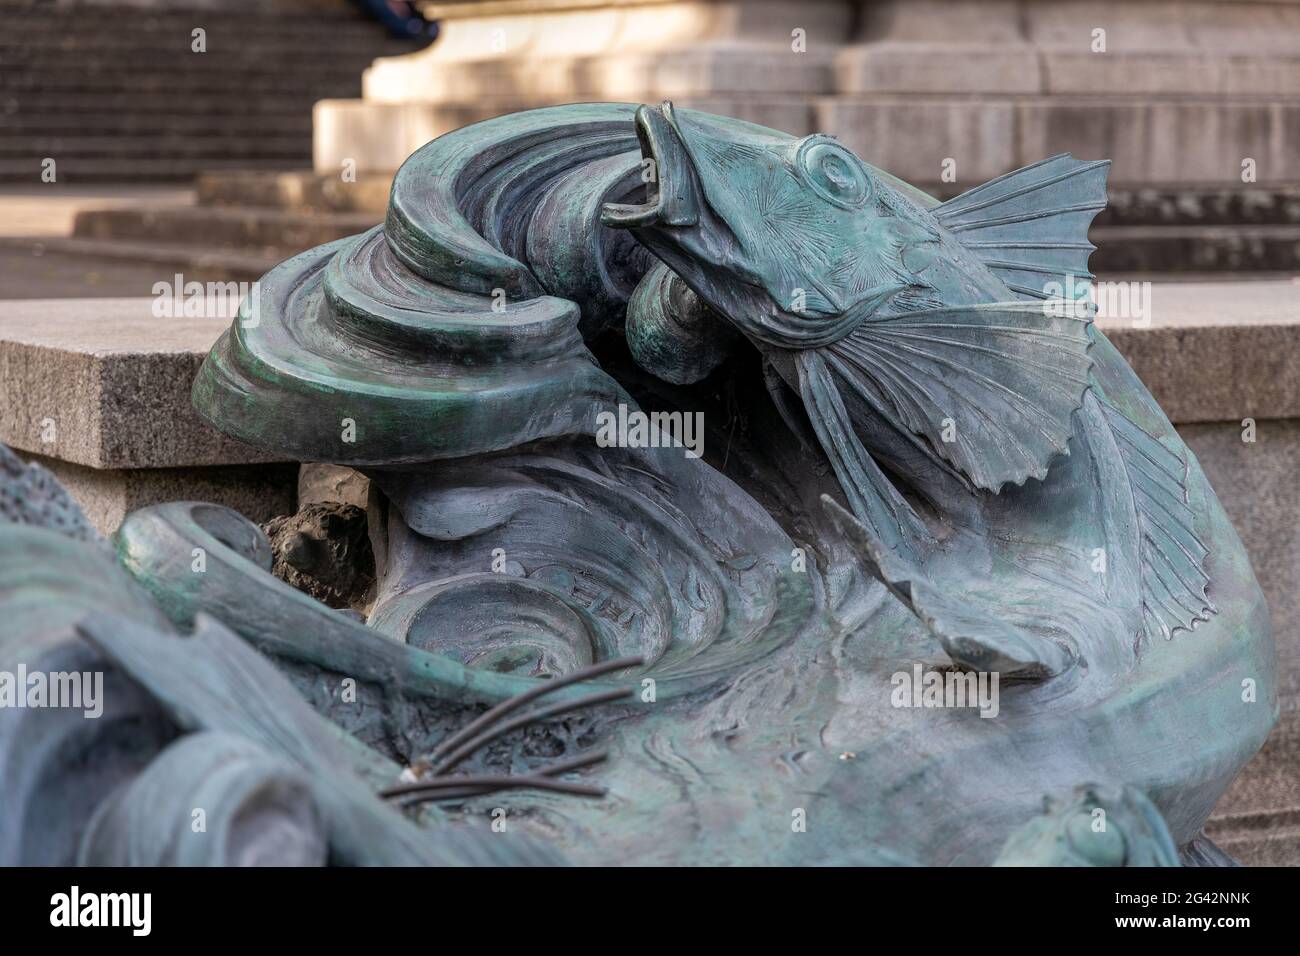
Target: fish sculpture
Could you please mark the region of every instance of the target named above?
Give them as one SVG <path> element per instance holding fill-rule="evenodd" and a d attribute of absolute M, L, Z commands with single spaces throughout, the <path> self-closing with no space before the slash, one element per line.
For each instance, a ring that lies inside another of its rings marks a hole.
<path fill-rule="evenodd" d="M 266 536 L 235 512 L 202 503 L 171 503 L 130 514 L 113 539 L 117 568 L 97 542 L 38 543 L 76 524 L 0 527 L 28 556 L 0 565 L 0 609 L 36 606 L 24 586 L 42 555 L 85 549 L 86 573 L 40 598 L 65 609 L 59 639 L 109 659 L 171 735 L 110 779 L 152 795 L 191 792 L 211 746 L 249 754 L 247 773 L 281 777 L 318 805 L 282 822 L 304 856 L 365 861 L 628 863 L 1219 865 L 1230 861 L 1201 832 L 1214 805 L 1277 719 L 1276 666 L 1266 607 L 1243 548 L 1193 455 L 1092 318 L 1087 227 L 1105 203 L 1106 164 L 1057 155 L 941 202 L 866 162 L 828 135 L 801 137 L 664 103 L 565 105 L 501 117 L 445 134 L 414 153 L 396 175 L 384 224 L 293 257 L 270 271 L 202 365 L 192 393 L 197 411 L 222 432 L 284 457 L 350 466 L 367 476 L 376 583 L 361 623 L 274 579 Z M 149 818 L 106 808 L 92 831 L 71 811 L 57 845 L 87 860 L 153 858 Z M 703 442 L 684 449 L 670 440 L 601 442 L 602 421 L 672 423 L 673 416 L 703 416 Z M 518 841 L 487 847 L 462 831 L 504 807 Z M 125 568 L 131 598 L 82 621 L 85 608 Z M 422 804 L 406 822 L 377 802 L 412 798 Z M 37 816 L 33 794 L 20 792 L 14 819 Z M 16 470 L 0 504 L 33 483 Z M 0 765 L 15 750 L 0 713 Z"/>
<path fill-rule="evenodd" d="M 865 557 L 876 573 L 936 634 L 955 661 L 978 669 L 1053 677 L 1077 662 L 1136 654 L 1144 643 L 1190 631 L 1216 612 L 1208 591 L 1207 548 L 1197 533 L 1188 452 L 1150 398 L 1126 383 L 1124 361 L 1094 332 L 1088 299 L 1062 299 L 1060 289 L 1085 287 L 1089 222 L 1105 205 L 1106 161 L 1083 162 L 1064 155 L 1015 171 L 940 205 L 858 158 L 829 136 L 794 138 L 665 105 L 636 112 L 637 135 L 658 173 L 646 203 L 606 205 L 602 221 L 630 231 L 718 314 L 753 342 L 777 383 L 796 395 L 849 503 Z M 994 564 L 1020 569 L 1015 580 L 972 574 Z"/>

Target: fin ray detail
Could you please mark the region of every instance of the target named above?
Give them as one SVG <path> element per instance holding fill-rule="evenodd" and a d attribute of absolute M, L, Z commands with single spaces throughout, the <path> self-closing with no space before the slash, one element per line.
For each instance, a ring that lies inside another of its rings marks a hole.
<path fill-rule="evenodd" d="M 1063 282 L 1068 275 L 1088 282 L 1093 276 L 1086 266 L 1094 246 L 1086 240 L 1093 217 L 1107 205 L 1106 180 L 1110 161 L 1081 161 L 1063 153 L 982 184 L 934 208 L 935 219 L 976 255 L 1018 295 L 1028 298 L 1050 297 L 1032 284 L 1038 277 Z"/>
<path fill-rule="evenodd" d="M 1014 302 L 901 314 L 868 322 L 826 349 L 834 366 L 854 392 L 903 432 L 923 439 L 919 446 L 935 460 L 955 469 L 976 487 L 997 493 L 1005 483 L 1022 484 L 1029 477 L 1044 478 L 1052 460 L 1067 453 L 1073 417 L 1089 387 L 1091 313 L 1035 302 Z"/>
<path fill-rule="evenodd" d="M 1099 403 L 1116 442 L 1130 484 L 1140 532 L 1139 549 L 1144 623 L 1148 639 L 1158 635 L 1170 640 L 1179 630 L 1189 631 L 1218 611 L 1206 593 L 1210 580 L 1204 565 L 1209 552 L 1196 533 L 1187 488 L 1188 462 L 1109 404 Z"/>

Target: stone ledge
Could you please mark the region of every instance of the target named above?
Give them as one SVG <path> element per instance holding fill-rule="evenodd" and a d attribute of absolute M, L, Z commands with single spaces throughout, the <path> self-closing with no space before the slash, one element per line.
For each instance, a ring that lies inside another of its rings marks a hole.
<path fill-rule="evenodd" d="M 1287 185 L 1295 180 L 1290 160 L 1300 139 L 1300 105 L 1293 97 L 1273 96 L 1241 97 L 1058 95 L 988 94 L 974 98 L 958 93 L 877 93 L 816 97 L 816 121 L 820 131 L 834 135 L 862 158 L 916 184 L 938 181 L 945 158 L 956 158 L 958 181 L 968 188 L 1009 171 L 1064 151 L 1084 159 L 1111 158 L 1110 184 L 1130 186 L 1160 183 L 1239 182 L 1243 156 L 1256 159 L 1259 184 Z"/>
<path fill-rule="evenodd" d="M 135 469 L 246 464 L 279 460 L 226 437 L 202 422 L 190 405 L 190 388 L 201 362 L 220 333 L 231 324 L 229 316 L 157 318 L 152 312 L 153 298 L 37 300 L 0 302 L 0 440 L 14 449 L 96 469 Z"/>
<path fill-rule="evenodd" d="M 1017 94 L 1102 95 L 1282 97 L 1300 93 L 1300 72 L 1295 69 L 1293 51 L 1252 54 L 1248 68 L 1242 68 L 1241 57 L 1202 48 L 1178 49 L 1113 50 L 1101 55 L 1091 52 L 1085 44 L 1057 47 L 1011 42 L 991 46 L 968 43 L 884 42 L 853 45 L 840 50 L 836 58 L 836 91 L 847 95 L 883 93 Z"/>
<path fill-rule="evenodd" d="M 1106 296 L 1101 296 L 1099 325 L 1132 366 L 1175 424 L 1300 417 L 1300 281 L 1244 281 L 1240 282 L 1155 282 L 1151 284 L 1150 325 L 1138 328 L 1133 320 L 1106 316 Z"/>

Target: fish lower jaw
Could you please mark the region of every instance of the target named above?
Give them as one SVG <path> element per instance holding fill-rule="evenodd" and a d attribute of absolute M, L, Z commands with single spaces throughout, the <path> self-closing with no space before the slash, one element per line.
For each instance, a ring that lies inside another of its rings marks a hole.
<path fill-rule="evenodd" d="M 660 204 L 657 197 L 653 197 L 650 201 L 637 204 L 607 203 L 602 206 L 600 215 L 602 224 L 608 227 L 625 229 L 652 226 L 660 220 Z"/>

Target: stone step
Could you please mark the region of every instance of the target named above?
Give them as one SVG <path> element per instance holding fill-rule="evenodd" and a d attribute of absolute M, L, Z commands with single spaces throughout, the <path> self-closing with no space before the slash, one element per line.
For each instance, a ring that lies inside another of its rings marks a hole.
<path fill-rule="evenodd" d="M 1300 185 L 1278 185 L 1246 184 L 1227 188 L 1220 184 L 1172 184 L 1129 188 L 1113 185 L 1108 191 L 1108 206 L 1095 217 L 1093 226 L 1240 225 L 1271 225 L 1300 224 Z M 952 199 L 970 187 L 939 184 L 928 187 L 927 191 L 941 200 Z"/>
<path fill-rule="evenodd" d="M 0 117 L 0 126 L 6 137 L 30 138 L 44 135 L 119 136 L 123 137 L 154 136 L 183 133 L 187 136 L 241 136 L 292 133 L 312 133 L 310 111 L 299 108 L 282 115 L 249 113 L 235 113 L 198 115 L 176 112 L 109 113 L 93 112 L 70 113 L 62 112 L 18 112 Z"/>
<path fill-rule="evenodd" d="M 1222 848 L 1245 865 L 1300 865 L 1300 711 L 1283 709 L 1276 726 L 1261 750 L 1236 779 L 1220 801 L 1206 827 L 1207 834 Z M 1285 606 L 1269 595 L 1280 652 L 1285 655 L 1288 651 Z M 1257 556 L 1254 560 L 1258 574 L 1262 563 Z M 1248 481 L 1241 490 L 1250 491 Z"/>
<path fill-rule="evenodd" d="M 1300 185 L 1277 187 L 1250 185 L 1228 190 L 1220 186 L 1173 186 L 1110 190 L 1108 205 L 1094 221 L 1094 228 L 1113 226 L 1220 225 L 1300 225 Z M 215 172 L 199 179 L 200 203 L 346 211 L 374 210 L 382 215 L 385 210 L 392 176 L 384 173 L 358 174 L 358 183 L 342 184 L 337 174 L 322 174 L 307 170 L 271 173 Z M 931 190 L 940 199 L 952 198 L 965 190 L 942 185 Z"/>
<path fill-rule="evenodd" d="M 301 154 L 296 150 L 292 155 L 225 158 L 218 155 L 194 156 L 186 158 L 163 158 L 107 159 L 100 157 L 83 158 L 72 156 L 59 157 L 57 163 L 58 182 L 62 184 L 109 183 L 160 183 L 192 180 L 198 173 L 215 169 L 290 169 L 301 165 Z M 33 157 L 21 159 L 0 159 L 0 183 L 41 184 L 41 158 Z"/>
<path fill-rule="evenodd" d="M 41 158 L 59 159 L 59 182 L 158 182 L 190 179 L 202 169 L 277 168 L 302 165 L 310 157 L 312 105 L 322 97 L 357 95 L 362 73 L 375 58 L 415 52 L 426 40 L 398 40 L 346 0 L 205 3 L 190 7 L 62 2 L 7 4 L 0 13 L 0 182 L 38 182 Z M 193 53 L 191 30 L 204 29 L 206 52 Z"/>
<path fill-rule="evenodd" d="M 192 8 L 152 8 L 84 3 L 38 4 L 28 1 L 0 6 L 6 20 L 6 30 L 16 34 L 29 35 L 73 33 L 88 36 L 111 34 L 128 22 L 134 31 L 161 32 L 196 26 L 223 26 L 240 29 L 291 27 L 294 35 L 306 40 L 327 36 L 337 30 L 369 35 L 385 35 L 382 26 L 349 5 L 332 8 L 324 3 L 313 4 L 298 12 L 277 8 L 273 5 L 250 5 L 237 9 L 223 9 L 219 6 L 196 5 Z"/>
<path fill-rule="evenodd" d="M 1295 225 L 1115 226 L 1093 228 L 1089 239 L 1098 247 L 1090 259 L 1090 268 L 1097 273 L 1151 273 L 1269 271 L 1300 271 L 1300 224 Z"/>
<path fill-rule="evenodd" d="M 159 138 L 144 132 L 136 135 L 63 136 L 51 135 L 16 136 L 0 139 L 0 160 L 30 157 L 53 157 L 57 160 L 64 157 L 93 158 L 151 158 L 159 153 Z M 225 158 L 300 155 L 310 147 L 310 133 L 301 131 L 276 131 L 236 136 L 215 134 L 169 137 L 166 146 L 168 157 L 176 159 L 220 155 Z"/>
<path fill-rule="evenodd" d="M 170 113 L 182 112 L 201 117 L 221 115 L 277 115 L 310 116 L 317 95 L 307 91 L 291 92 L 271 90 L 253 97 L 235 97 L 219 93 L 173 94 L 167 91 L 140 93 L 102 91 L 50 94 L 37 91 L 13 96 L 0 89 L 0 118 L 16 115 L 43 115 L 56 114 L 74 116 L 93 114 L 108 115 Z"/>
<path fill-rule="evenodd" d="M 1151 194 L 1139 204 L 1130 201 L 1131 193 L 1118 193 L 1117 212 L 1105 220 L 1111 222 L 1143 222 L 1163 216 L 1172 217 L 1176 225 L 1103 225 L 1094 227 L 1089 236 L 1098 247 L 1089 264 L 1097 274 L 1114 275 L 1186 273 L 1201 277 L 1228 272 L 1288 274 L 1300 270 L 1300 224 L 1185 224 L 1185 218 L 1196 216 L 1195 221 L 1251 214 L 1270 220 L 1300 214 L 1300 194 L 1295 190 L 1262 190 L 1258 193 L 1228 194 L 1221 190 L 1185 194 L 1182 205 L 1171 210 L 1162 205 L 1161 197 L 1172 202 L 1183 191 Z M 367 212 L 378 222 L 385 212 L 391 177 L 383 174 L 362 174 L 355 183 L 345 183 L 336 175 L 328 176 L 304 171 L 282 172 L 207 172 L 198 183 L 198 201 L 203 206 L 263 207 L 302 213 L 333 212 Z"/>
<path fill-rule="evenodd" d="M 374 58 L 364 54 L 342 55 L 311 60 L 284 60 L 274 50 L 259 58 L 233 58 L 220 55 L 208 57 L 143 50 L 138 52 L 88 57 L 77 54 L 50 57 L 46 60 L 20 60 L 0 54 L 0 69 L 10 74 L 5 84 L 6 91 L 85 89 L 152 89 L 141 81 L 147 78 L 169 77 L 185 81 L 185 90 L 210 85 L 215 89 L 224 89 L 240 83 L 262 86 L 281 82 L 291 89 L 305 88 L 308 83 L 316 83 L 319 95 L 351 95 L 359 89 L 360 74 Z M 66 71 L 69 58 L 77 60 L 77 71 Z"/>
<path fill-rule="evenodd" d="M 33 44 L 7 34 L 0 42 L 0 68 L 59 67 L 75 61 L 80 69 L 91 72 L 131 72 L 158 66 L 197 72 L 216 73 L 232 69 L 320 70 L 336 73 L 351 65 L 379 55 L 400 55 L 419 48 L 410 44 L 393 45 L 379 37 L 378 42 L 358 42 L 355 38 L 324 47 L 300 44 L 293 36 L 256 37 L 246 32 L 208 32 L 203 53 L 195 50 L 189 28 L 174 35 L 138 36 L 128 31 L 134 42 L 129 45 L 111 42 L 111 38 L 83 37 L 78 45 L 66 41 L 79 38 L 69 35 L 60 46 Z"/>
<path fill-rule="evenodd" d="M 303 93 L 315 96 L 344 96 L 359 90 L 359 78 L 355 69 L 325 70 L 319 76 L 313 71 L 284 71 L 266 66 L 225 72 L 195 72 L 168 68 L 100 71 L 60 70 L 54 67 L 17 72 L 5 80 L 5 93 L 21 102 L 24 93 L 57 93 L 61 95 L 116 93 L 155 94 L 165 92 L 173 96 L 190 92 L 226 95 L 241 98 L 250 97 L 263 88 L 280 93 Z"/>
<path fill-rule="evenodd" d="M 238 171 L 203 173 L 196 182 L 197 202 L 204 206 L 251 206 L 310 213 L 325 212 L 367 212 L 379 222 L 385 215 L 393 177 L 386 175 L 359 175 L 355 182 L 345 182 L 340 175 L 324 175 L 305 170 L 283 172 L 242 170 Z"/>
<path fill-rule="evenodd" d="M 201 276 L 203 281 L 256 281 L 287 256 L 275 253 L 240 250 L 223 250 L 191 243 L 175 243 L 88 239 L 68 237 L 42 237 L 38 239 L 10 237 L 0 237 L 0 247 L 74 257 L 106 263 L 119 262 L 136 266 L 157 266 L 164 276 L 178 271 L 188 276 Z"/>
<path fill-rule="evenodd" d="M 234 206 L 188 207 L 167 206 L 154 208 L 145 207 L 82 211 L 77 214 L 73 230 L 73 238 L 158 243 L 192 243 L 200 238 L 204 246 L 225 250 L 280 251 L 287 255 L 367 230 L 379 222 L 381 218 L 368 213 L 337 213 L 329 215 L 309 215 L 283 210 Z"/>
<path fill-rule="evenodd" d="M 993 97 L 906 95 L 793 97 L 763 94 L 674 95 L 674 102 L 755 122 L 799 135 L 816 131 L 834 135 L 862 158 L 921 187 L 932 188 L 955 157 L 963 190 L 1062 151 L 1084 159 L 1112 158 L 1111 184 L 1125 189 L 1169 183 L 1239 185 L 1243 158 L 1255 159 L 1258 183 L 1276 188 L 1293 185 L 1298 177 L 1291 159 L 1300 143 L 1300 99 L 1293 97 L 1198 98 L 1173 96 Z M 343 156 L 354 159 L 360 172 L 392 172 L 419 146 L 440 134 L 498 113 L 549 105 L 562 100 L 504 89 L 495 97 L 402 98 L 390 90 L 391 99 L 324 99 L 315 106 L 314 166 L 319 170 L 335 169 Z M 652 89 L 631 97 L 643 102 L 657 99 Z M 452 82 L 456 66 L 442 68 Z"/>
<path fill-rule="evenodd" d="M 1278 810 L 1232 815 L 1215 818 L 1206 826 L 1207 834 L 1217 846 L 1242 864 L 1253 866 L 1300 866 L 1300 807 L 1291 807 Z"/>
<path fill-rule="evenodd" d="M 419 47 L 420 41 L 388 38 L 382 28 L 364 23 L 355 29 L 331 29 L 309 37 L 301 36 L 297 28 L 269 30 L 263 33 L 252 32 L 241 22 L 233 32 L 229 26 L 212 26 L 197 19 L 171 29 L 142 30 L 133 25 L 131 29 L 98 34 L 61 31 L 38 32 L 6 31 L 0 38 L 0 62 L 27 62 L 50 56 L 77 56 L 126 55 L 146 52 L 165 53 L 178 50 L 198 61 L 219 52 L 218 61 L 230 57 L 251 59 L 270 54 L 281 55 L 288 61 L 313 61 L 332 56 L 355 57 L 372 50 L 377 56 L 393 56 L 411 52 Z M 207 32 L 205 54 L 193 53 L 191 29 L 201 25 Z"/>
<path fill-rule="evenodd" d="M 1094 226 L 1237 225 L 1267 225 L 1300 224 L 1300 186 L 1274 187 L 1252 184 L 1234 188 L 1174 186 L 1110 190 L 1108 206 L 1094 221 Z"/>
<path fill-rule="evenodd" d="M 1300 100 L 1292 96 L 1117 95 L 973 96 L 956 94 L 835 95 L 817 99 L 817 122 L 822 131 L 835 135 L 865 159 L 919 184 L 938 181 L 942 170 L 955 159 L 958 179 L 969 187 L 1056 153 L 1068 152 L 1082 159 L 1111 158 L 1110 184 L 1128 188 L 1178 182 L 1240 184 L 1243 157 L 1255 160 L 1258 183 L 1278 186 L 1293 183 L 1297 174 L 1290 159 L 1300 141 Z M 360 127 L 365 118 L 357 115 L 352 121 Z M 360 157 L 360 168 L 373 168 Z"/>

